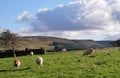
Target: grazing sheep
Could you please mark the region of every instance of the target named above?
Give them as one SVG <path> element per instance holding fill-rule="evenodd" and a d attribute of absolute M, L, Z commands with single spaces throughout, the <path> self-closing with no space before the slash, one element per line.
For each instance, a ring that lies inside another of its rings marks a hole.
<path fill-rule="evenodd" d="M 36 62 L 37 65 L 41 67 L 43 66 L 43 58 L 41 57 L 37 57 Z"/>
<path fill-rule="evenodd" d="M 94 49 L 92 48 L 88 48 L 90 49 L 85 50 L 83 54 L 83 56 L 86 55 L 90 54 L 94 54 Z"/>
<path fill-rule="evenodd" d="M 14 69 L 19 69 L 19 68 L 21 64 L 20 60 L 14 60 Z"/>
<path fill-rule="evenodd" d="M 64 49 L 62 49 L 62 52 L 66 52 L 67 51 L 64 47 Z"/>
<path fill-rule="evenodd" d="M 31 51 L 30 54 L 32 57 L 34 53 Z"/>

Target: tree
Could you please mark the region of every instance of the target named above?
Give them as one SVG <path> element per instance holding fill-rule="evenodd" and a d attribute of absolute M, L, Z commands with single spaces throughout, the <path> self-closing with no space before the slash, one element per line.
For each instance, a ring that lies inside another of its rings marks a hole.
<path fill-rule="evenodd" d="M 114 42 L 118 48 L 119 46 L 120 48 L 120 39 L 119 39 Z"/>
<path fill-rule="evenodd" d="M 17 34 L 13 33 L 8 30 L 6 30 L 2 32 L 1 35 L 1 39 L 3 43 L 3 45 L 7 48 L 13 49 L 12 50 L 14 54 L 14 57 L 16 57 L 15 51 L 15 47 L 17 38 Z"/>

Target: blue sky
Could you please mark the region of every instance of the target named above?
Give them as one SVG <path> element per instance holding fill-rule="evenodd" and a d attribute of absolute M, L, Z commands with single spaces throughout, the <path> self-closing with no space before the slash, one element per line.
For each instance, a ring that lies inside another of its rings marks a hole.
<path fill-rule="evenodd" d="M 120 0 L 0 0 L 0 11 L 1 9 L 0 16 L 0 29 L 9 29 L 10 31 L 18 33 L 21 36 L 51 36 L 64 38 L 75 39 L 84 39 L 103 40 L 114 40 L 119 39 L 120 31 L 120 5 Z"/>
<path fill-rule="evenodd" d="M 9 0 L 0 0 L 0 11 L 1 9 L 0 16 L 0 22 L 1 22 L 0 24 L 0 28 L 3 29 L 11 29 L 9 30 L 17 32 L 21 27 L 21 26 L 25 27 L 23 25 L 25 24 L 18 24 L 16 21 L 17 18 L 19 14 L 20 14 L 25 11 L 29 11 L 33 14 L 36 13 L 39 8 L 46 8 L 44 7 L 51 9 L 55 8 L 56 6 L 57 5 L 63 3 L 61 4 L 66 4 L 71 1 L 74 1 L 72 0 L 34 0 L 36 1 L 32 0 L 11 0 L 13 1 Z"/>

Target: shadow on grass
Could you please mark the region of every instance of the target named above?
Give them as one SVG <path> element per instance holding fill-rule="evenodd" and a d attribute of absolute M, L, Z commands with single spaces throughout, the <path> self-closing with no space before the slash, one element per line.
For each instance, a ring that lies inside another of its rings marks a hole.
<path fill-rule="evenodd" d="M 27 67 L 27 68 L 20 69 L 12 70 L 0 70 L 0 72 L 10 72 L 21 71 L 27 70 L 31 69 L 31 67 Z"/>

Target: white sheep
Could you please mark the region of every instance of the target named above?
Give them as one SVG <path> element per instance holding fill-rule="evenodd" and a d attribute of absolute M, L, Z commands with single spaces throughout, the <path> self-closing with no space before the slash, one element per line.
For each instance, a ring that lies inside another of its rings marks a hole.
<path fill-rule="evenodd" d="M 94 49 L 92 48 L 90 48 L 86 50 L 83 52 L 83 55 L 94 54 Z"/>
<path fill-rule="evenodd" d="M 64 47 L 64 49 L 62 49 L 62 52 L 66 52 L 67 51 Z"/>
<path fill-rule="evenodd" d="M 32 57 L 34 53 L 31 51 L 30 54 Z"/>
<path fill-rule="evenodd" d="M 19 68 L 21 64 L 20 60 L 14 60 L 14 69 L 19 69 Z"/>
<path fill-rule="evenodd" d="M 43 65 L 43 58 L 41 57 L 37 57 L 36 62 L 36 64 L 40 67 L 44 66 Z"/>

